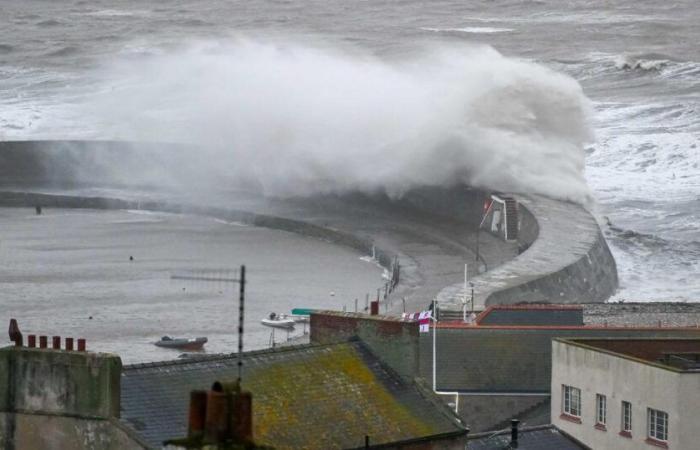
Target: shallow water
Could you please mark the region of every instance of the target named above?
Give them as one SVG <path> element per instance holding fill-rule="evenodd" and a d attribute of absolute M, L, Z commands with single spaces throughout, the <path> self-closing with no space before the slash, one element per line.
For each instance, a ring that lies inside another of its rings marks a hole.
<path fill-rule="evenodd" d="M 245 226 L 194 216 L 141 212 L 44 209 L 40 216 L 28 208 L 0 208 L 0 286 L 0 323 L 9 323 L 10 318 L 17 318 L 23 334 L 61 335 L 86 338 L 89 350 L 119 353 L 125 363 L 175 358 L 181 352 L 157 348 L 152 343 L 164 335 L 182 337 L 207 336 L 210 342 L 205 346 L 206 352 L 235 352 L 237 347 L 238 305 L 238 285 L 226 282 L 172 280 L 171 275 L 193 275 L 221 279 L 238 278 L 238 266 L 245 263 L 247 271 L 245 349 L 267 348 L 272 330 L 261 325 L 259 321 L 272 311 L 289 313 L 292 308 L 303 307 L 353 310 L 355 297 L 364 308 L 365 294 L 382 284 L 382 269 L 351 250 L 287 232 Z M 276 331 L 275 342 L 286 341 L 286 331 Z M 302 335 L 304 327 L 299 325 L 291 336 Z"/>

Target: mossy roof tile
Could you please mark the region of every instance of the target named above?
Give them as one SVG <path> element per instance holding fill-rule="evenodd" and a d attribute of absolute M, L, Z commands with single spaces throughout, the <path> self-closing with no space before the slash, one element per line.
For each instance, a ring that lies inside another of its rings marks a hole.
<path fill-rule="evenodd" d="M 436 405 L 430 396 L 413 384 L 405 382 L 385 366 L 359 341 L 338 344 L 302 346 L 279 350 L 247 353 L 244 358 L 243 387 L 253 393 L 254 431 L 257 442 L 280 449 L 295 448 L 321 449 L 359 447 L 364 443 L 364 436 L 369 434 L 372 444 L 386 443 L 426 437 L 459 431 L 462 427 L 447 410 Z M 208 389 L 214 381 L 235 379 L 237 375 L 237 360 L 234 355 L 125 366 L 122 379 L 122 420 L 154 446 L 159 446 L 164 439 L 186 436 L 189 392 L 194 389 Z"/>

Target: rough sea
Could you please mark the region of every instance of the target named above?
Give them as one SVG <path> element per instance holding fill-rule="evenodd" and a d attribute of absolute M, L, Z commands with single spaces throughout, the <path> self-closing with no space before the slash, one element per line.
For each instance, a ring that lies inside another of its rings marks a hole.
<path fill-rule="evenodd" d="M 105 83 L 104 75 L 116 60 L 123 66 L 141 66 L 164 54 L 175 54 L 193 42 L 225 42 L 245 38 L 320 42 L 352 52 L 359 49 L 384 60 L 397 60 L 421 47 L 489 46 L 511 59 L 535 62 L 576 79 L 592 102 L 595 139 L 586 146 L 585 176 L 594 198 L 592 208 L 603 229 L 618 264 L 622 286 L 614 300 L 647 301 L 659 300 L 694 301 L 700 300 L 700 150 L 700 4 L 695 0 L 528 1 L 514 0 L 435 1 L 245 0 L 7 0 L 0 2 L 0 139 L 130 138 L 127 130 L 104 126 L 104 119 L 84 114 L 93 97 L 119 87 L 118 76 Z M 159 104 L 150 112 L 157 118 Z"/>

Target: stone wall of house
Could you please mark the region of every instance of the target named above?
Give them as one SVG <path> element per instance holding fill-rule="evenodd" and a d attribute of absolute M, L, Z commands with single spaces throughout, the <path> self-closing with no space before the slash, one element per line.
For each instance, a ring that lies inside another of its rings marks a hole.
<path fill-rule="evenodd" d="M 359 338 L 375 355 L 405 379 L 412 380 L 418 373 L 418 363 L 419 359 L 418 350 L 418 323 L 403 321 L 394 317 L 378 315 L 373 316 L 359 313 L 346 313 L 330 311 L 319 311 L 311 314 L 310 325 L 310 339 L 311 343 L 325 344 L 349 339 L 355 337 Z"/>
<path fill-rule="evenodd" d="M 105 354 L 21 347 L 7 347 L 0 350 L 0 386 L 7 387 L 0 390 L 0 410 L 35 413 L 72 415 L 82 417 L 100 418 L 119 417 L 120 405 L 120 389 L 121 361 L 118 356 Z"/>

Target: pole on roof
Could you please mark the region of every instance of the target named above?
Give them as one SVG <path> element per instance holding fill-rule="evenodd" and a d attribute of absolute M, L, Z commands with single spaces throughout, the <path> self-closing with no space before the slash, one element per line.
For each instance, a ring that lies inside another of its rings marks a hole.
<path fill-rule="evenodd" d="M 241 265 L 239 283 L 239 312 L 238 343 L 238 359 L 237 363 L 238 369 L 238 384 L 240 387 L 242 380 L 242 368 L 243 364 L 242 360 L 243 344 L 244 320 L 244 310 L 245 288 L 245 265 Z"/>

